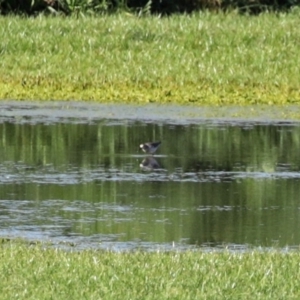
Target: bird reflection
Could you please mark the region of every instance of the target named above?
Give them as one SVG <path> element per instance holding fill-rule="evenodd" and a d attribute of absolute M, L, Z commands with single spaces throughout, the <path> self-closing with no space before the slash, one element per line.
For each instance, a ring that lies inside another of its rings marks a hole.
<path fill-rule="evenodd" d="M 150 170 L 159 169 L 160 167 L 159 163 L 157 161 L 154 157 L 150 156 L 152 157 L 147 157 L 140 163 L 140 167 L 144 170 Z"/>

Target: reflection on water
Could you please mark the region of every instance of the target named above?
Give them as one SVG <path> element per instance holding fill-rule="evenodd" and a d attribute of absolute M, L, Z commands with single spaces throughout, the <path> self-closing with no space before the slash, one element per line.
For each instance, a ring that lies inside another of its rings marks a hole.
<path fill-rule="evenodd" d="M 150 156 L 151 157 L 147 157 L 143 159 L 140 165 L 141 169 L 146 170 L 151 170 L 158 169 L 160 168 L 160 164 L 158 162 L 154 157 Z"/>
<path fill-rule="evenodd" d="M 74 243 L 78 248 L 145 249 L 185 249 L 191 247 L 204 247 L 208 249 L 225 246 L 240 250 L 250 247 L 296 247 L 300 242 L 300 171 L 300 127 L 296 124 L 275 124 L 208 122 L 182 125 L 178 124 L 107 120 L 101 120 L 90 123 L 78 123 L 70 119 L 69 123 L 38 123 L 33 125 L 29 122 L 3 121 L 0 125 L 1 138 L 0 143 L 0 236 L 44 240 L 59 243 L 65 242 Z M 162 144 L 156 156 L 149 156 L 142 153 L 139 146 L 143 141 L 162 139 Z"/>

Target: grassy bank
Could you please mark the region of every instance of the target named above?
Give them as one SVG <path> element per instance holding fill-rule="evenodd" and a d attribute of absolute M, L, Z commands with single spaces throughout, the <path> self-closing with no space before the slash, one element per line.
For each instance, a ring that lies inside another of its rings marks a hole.
<path fill-rule="evenodd" d="M 190 252 L 182 253 L 173 252 L 169 253 L 115 253 L 99 251 L 67 252 L 51 249 L 46 249 L 40 246 L 29 246 L 23 243 L 13 242 L 6 242 L 1 245 L 0 278 L 1 299 L 150 299 L 300 299 L 300 282 L 298 278 L 300 253 L 283 254 L 278 252 L 260 253 L 256 252 L 243 254 Z"/>
<path fill-rule="evenodd" d="M 205 13 L 189 16 L 174 16 L 166 18 L 149 17 L 141 18 L 127 14 L 98 17 L 86 17 L 74 18 L 52 17 L 22 18 L 13 16 L 0 18 L 1 47 L 0 52 L 0 99 L 67 100 L 90 100 L 102 102 L 144 103 L 153 102 L 163 103 L 228 104 L 284 104 L 300 102 L 300 64 L 299 47 L 300 33 L 298 26 L 300 11 L 296 10 L 289 14 L 265 14 L 255 17 L 230 14 L 217 14 Z"/>

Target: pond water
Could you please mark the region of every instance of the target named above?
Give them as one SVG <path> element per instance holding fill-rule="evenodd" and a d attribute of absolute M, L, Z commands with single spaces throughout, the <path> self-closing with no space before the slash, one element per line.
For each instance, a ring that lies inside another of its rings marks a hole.
<path fill-rule="evenodd" d="M 149 107 L 120 107 L 80 104 L 41 105 L 18 103 L 2 103 L 0 121 L 0 238 L 24 238 L 28 240 L 45 241 L 64 249 L 110 249 L 118 251 L 136 249 L 148 250 L 195 249 L 211 250 L 225 248 L 240 251 L 256 248 L 278 247 L 284 249 L 299 248 L 300 240 L 300 126 L 297 122 L 280 121 L 217 119 L 179 117 L 180 108 L 175 108 L 165 119 L 160 107 L 156 107 L 149 118 Z M 162 145 L 153 157 L 145 154 L 138 148 L 141 143 L 161 139 Z M 155 109 L 161 113 L 159 118 L 155 116 Z"/>

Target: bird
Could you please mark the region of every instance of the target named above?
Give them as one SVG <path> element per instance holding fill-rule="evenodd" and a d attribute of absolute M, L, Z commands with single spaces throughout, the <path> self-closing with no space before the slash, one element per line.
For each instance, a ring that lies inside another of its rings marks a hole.
<path fill-rule="evenodd" d="M 156 152 L 156 151 L 159 147 L 161 143 L 161 141 L 156 141 L 158 142 L 149 142 L 141 144 L 140 147 L 145 153 L 152 154 Z"/>

